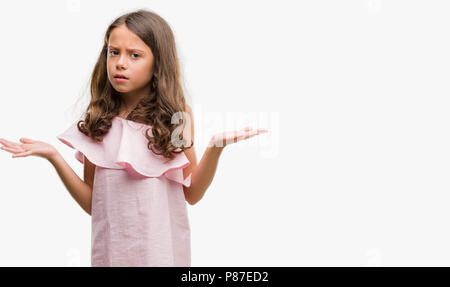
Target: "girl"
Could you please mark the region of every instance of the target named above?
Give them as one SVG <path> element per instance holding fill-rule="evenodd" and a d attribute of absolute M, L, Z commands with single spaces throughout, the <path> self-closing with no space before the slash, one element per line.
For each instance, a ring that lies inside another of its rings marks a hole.
<path fill-rule="evenodd" d="M 221 152 L 227 144 L 252 137 L 268 131 L 263 129 L 253 131 L 250 127 L 243 130 L 213 135 L 199 164 L 194 149 L 194 126 L 192 110 L 186 103 L 180 83 L 180 70 L 173 33 L 164 19 L 151 11 L 139 10 L 121 16 L 110 25 L 105 33 L 104 44 L 92 74 L 90 86 L 91 100 L 83 116 L 56 138 L 75 150 L 75 158 L 84 165 L 84 180 L 80 179 L 54 147 L 44 142 L 25 138 L 16 143 L 0 138 L 1 149 L 13 153 L 12 158 L 33 155 L 45 158 L 55 167 L 65 186 L 76 201 L 92 217 L 91 244 L 91 266 L 191 266 L 190 243 L 190 228 L 187 214 L 186 201 L 192 206 L 202 198 L 213 179 Z"/>

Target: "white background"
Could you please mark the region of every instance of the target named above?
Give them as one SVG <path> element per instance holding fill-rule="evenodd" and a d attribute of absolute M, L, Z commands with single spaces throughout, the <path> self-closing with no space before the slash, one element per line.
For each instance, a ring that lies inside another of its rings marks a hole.
<path fill-rule="evenodd" d="M 379 0 L 243 1 L 22 1 L 0 2 L 1 69 L 0 137 L 17 142 L 22 137 L 45 141 L 55 146 L 79 176 L 83 176 L 82 165 L 74 158 L 74 152 L 55 138 L 80 116 L 89 97 L 88 81 L 101 48 L 106 27 L 121 14 L 140 8 L 152 10 L 167 20 L 175 34 L 188 100 L 194 111 L 196 153 L 199 161 L 210 137 L 218 131 L 242 128 L 248 124 L 255 128 L 267 128 L 269 133 L 227 146 L 221 156 L 214 180 L 201 201 L 188 207 L 192 240 L 192 266 L 450 266 L 449 197 L 450 154 L 449 149 L 450 1 Z M 0 151 L 0 266 L 90 266 L 90 218 L 71 197 L 51 164 L 40 157 L 11 158 L 10 152 Z"/>

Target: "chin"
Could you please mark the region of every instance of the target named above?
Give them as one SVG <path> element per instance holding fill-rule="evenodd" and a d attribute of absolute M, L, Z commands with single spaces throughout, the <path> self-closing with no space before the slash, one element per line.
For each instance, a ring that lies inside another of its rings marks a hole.
<path fill-rule="evenodd" d="M 117 92 L 124 93 L 129 92 L 129 89 L 123 88 L 124 87 L 119 87 L 112 85 L 115 91 L 116 90 Z"/>

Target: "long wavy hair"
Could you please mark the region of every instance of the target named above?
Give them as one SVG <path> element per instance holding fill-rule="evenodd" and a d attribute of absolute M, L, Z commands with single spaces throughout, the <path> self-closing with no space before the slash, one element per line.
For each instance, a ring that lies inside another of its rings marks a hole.
<path fill-rule="evenodd" d="M 112 126 L 112 119 L 119 114 L 119 110 L 122 100 L 119 94 L 112 86 L 107 75 L 107 58 L 108 42 L 111 31 L 120 25 L 124 24 L 147 44 L 154 56 L 154 70 L 157 74 L 151 78 L 148 96 L 144 97 L 128 115 L 127 120 L 150 125 L 153 137 L 149 135 L 150 128 L 146 130 L 145 135 L 149 141 L 147 147 L 157 155 L 162 155 L 171 161 L 174 157 L 173 153 L 181 153 L 186 149 L 193 146 L 193 141 L 187 146 L 182 133 L 178 135 L 176 147 L 173 144 L 171 139 L 173 131 L 182 131 L 186 124 L 186 102 L 180 80 L 180 68 L 176 48 L 174 36 L 170 27 L 166 21 L 156 13 L 141 9 L 134 12 L 127 13 L 114 20 L 107 29 L 104 38 L 104 44 L 93 71 L 90 80 L 90 86 L 91 100 L 84 113 L 84 120 L 80 120 L 77 124 L 79 131 L 98 142 L 102 142 L 104 137 Z M 173 115 L 178 112 L 183 112 L 178 114 L 182 120 L 180 124 L 173 124 Z"/>

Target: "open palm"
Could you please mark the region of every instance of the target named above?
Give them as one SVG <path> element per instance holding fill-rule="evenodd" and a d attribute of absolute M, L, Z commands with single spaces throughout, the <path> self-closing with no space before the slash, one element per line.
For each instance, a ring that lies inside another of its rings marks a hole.
<path fill-rule="evenodd" d="M 234 131 L 228 131 L 224 132 L 214 135 L 210 141 L 209 146 L 222 147 L 222 148 L 229 144 L 238 142 L 239 141 L 250 138 L 263 133 L 267 133 L 269 131 L 265 129 L 260 129 L 254 130 L 250 127 L 243 128 L 245 129 Z"/>
<path fill-rule="evenodd" d="M 9 141 L 5 139 L 1 138 L 0 142 L 3 146 L 0 147 L 0 149 L 13 153 L 12 158 L 21 157 L 27 157 L 25 156 L 33 155 L 49 159 L 54 155 L 57 151 L 53 146 L 47 143 L 40 141 L 33 140 L 26 138 L 22 138 L 19 140 L 23 143 L 17 143 Z"/>

